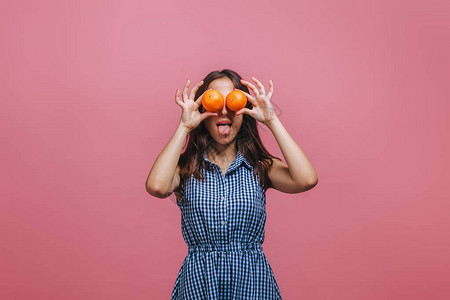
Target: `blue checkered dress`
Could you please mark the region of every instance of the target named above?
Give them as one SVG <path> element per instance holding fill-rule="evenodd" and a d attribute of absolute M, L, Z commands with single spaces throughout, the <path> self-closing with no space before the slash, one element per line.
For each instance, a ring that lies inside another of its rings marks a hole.
<path fill-rule="evenodd" d="M 170 299 L 281 299 L 280 291 L 271 268 L 262 249 L 262 244 L 264 240 L 264 230 L 266 218 L 264 189 L 254 177 L 253 168 L 239 150 L 237 155 L 224 176 L 220 167 L 213 163 L 204 155 L 206 167 L 203 171 L 206 177 L 204 182 L 200 182 L 193 177 L 180 183 L 181 197 L 178 205 L 181 211 L 182 234 L 188 247 L 188 252 L 179 272 Z"/>

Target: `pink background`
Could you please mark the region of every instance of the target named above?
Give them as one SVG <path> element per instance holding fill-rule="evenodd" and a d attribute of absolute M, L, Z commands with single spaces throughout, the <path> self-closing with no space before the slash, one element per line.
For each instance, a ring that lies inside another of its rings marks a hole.
<path fill-rule="evenodd" d="M 284 299 L 409 299 L 450 299 L 449 181 L 450 123 L 449 85 L 450 71 L 450 5 L 448 1 L 281 1 L 172 1 L 7 1 L 0 3 L 1 128 L 0 299 L 168 299 L 187 249 L 181 234 L 180 213 L 172 196 L 166 199 L 153 198 L 145 191 L 145 180 L 156 157 L 173 134 L 182 112 L 174 100 L 175 89 L 182 89 L 187 78 L 196 83 L 211 71 L 230 67 L 248 80 L 253 74 L 267 86 L 270 79 L 275 82 L 273 101 L 279 108 L 280 120 L 310 159 L 320 178 L 317 187 L 303 194 L 286 194 L 270 189 L 267 194 L 267 222 L 264 249 Z M 269 129 L 261 128 L 264 143 L 275 156 L 283 157 Z"/>

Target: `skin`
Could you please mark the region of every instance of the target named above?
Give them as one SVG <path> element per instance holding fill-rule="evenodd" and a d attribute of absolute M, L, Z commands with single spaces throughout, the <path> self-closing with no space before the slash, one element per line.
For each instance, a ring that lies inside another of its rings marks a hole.
<path fill-rule="evenodd" d="M 206 129 L 214 141 L 212 144 L 212 149 L 207 155 L 210 160 L 220 166 L 225 172 L 236 156 L 236 137 L 242 125 L 243 119 L 243 114 L 239 115 L 235 112 L 231 110 L 226 106 L 225 101 L 227 95 L 235 89 L 233 82 L 228 77 L 224 77 L 212 81 L 208 87 L 219 91 L 224 96 L 224 103 L 223 108 L 214 115 L 209 117 L 204 120 L 204 124 Z M 227 136 L 220 135 L 218 130 L 217 123 L 224 119 L 229 119 L 232 123 L 230 134 Z"/>
<path fill-rule="evenodd" d="M 254 96 L 244 92 L 253 106 L 252 110 L 245 108 L 238 111 L 237 114 L 246 113 L 267 126 L 273 134 L 281 150 L 286 161 L 285 163 L 277 159 L 273 159 L 273 165 L 269 171 L 268 175 L 272 182 L 273 188 L 282 192 L 289 193 L 298 193 L 306 191 L 313 188 L 318 182 L 318 176 L 306 155 L 287 131 L 277 116 L 271 103 L 271 99 L 273 95 L 274 89 L 272 80 L 269 81 L 270 89 L 267 94 L 262 83 L 254 77 L 252 77 L 253 84 L 242 79 L 241 82 L 245 85 L 253 92 Z"/>
<path fill-rule="evenodd" d="M 300 193 L 313 188 L 318 182 L 318 176 L 306 155 L 287 131 L 276 115 L 271 102 L 274 89 L 272 80 L 268 94 L 260 81 L 252 77 L 254 84 L 241 79 L 242 84 L 247 86 L 254 96 L 242 91 L 253 105 L 252 109 L 244 108 L 236 112 L 231 111 L 225 106 L 219 113 L 207 112 L 201 113 L 198 109 L 201 104 L 202 94 L 198 99 L 194 99 L 196 91 L 202 85 L 203 81 L 196 84 L 188 95 L 189 81 L 188 79 L 181 97 L 178 89 L 175 95 L 175 102 L 182 108 L 182 112 L 179 125 L 174 135 L 158 156 L 148 176 L 146 183 L 146 189 L 152 195 L 159 198 L 165 198 L 171 195 L 180 184 L 179 168 L 177 165 L 180 154 L 190 131 L 197 127 L 203 120 L 207 129 L 214 141 L 212 149 L 207 155 L 210 160 L 220 166 L 224 174 L 236 156 L 235 143 L 235 138 L 242 124 L 243 114 L 247 114 L 268 127 L 273 134 L 287 163 L 275 158 L 268 175 L 271 180 L 274 189 L 287 193 Z M 225 98 L 234 88 L 233 83 L 226 77 L 212 81 L 209 87 L 219 90 Z M 220 136 L 217 130 L 217 121 L 226 117 L 232 121 L 231 135 L 225 137 Z"/>

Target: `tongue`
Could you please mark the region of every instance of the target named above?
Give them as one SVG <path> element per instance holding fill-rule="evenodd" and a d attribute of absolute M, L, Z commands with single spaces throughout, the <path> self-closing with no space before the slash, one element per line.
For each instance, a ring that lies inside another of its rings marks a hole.
<path fill-rule="evenodd" d="M 219 127 L 218 125 L 218 130 L 221 135 L 227 135 L 229 134 L 231 130 L 231 126 L 225 125 L 220 125 Z"/>

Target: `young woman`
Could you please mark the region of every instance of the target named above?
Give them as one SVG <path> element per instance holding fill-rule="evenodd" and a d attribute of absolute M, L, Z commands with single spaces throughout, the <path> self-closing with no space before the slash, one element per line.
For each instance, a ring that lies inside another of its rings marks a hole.
<path fill-rule="evenodd" d="M 287 193 L 300 193 L 312 188 L 318 183 L 318 177 L 308 158 L 288 133 L 275 113 L 271 101 L 274 90 L 272 80 L 268 94 L 260 81 L 252 77 L 254 84 L 244 80 L 233 70 L 212 71 L 188 93 L 189 79 L 181 94 L 176 90 L 175 101 L 182 109 L 181 119 L 176 132 L 157 158 L 146 181 L 147 192 L 156 197 L 164 198 L 174 193 L 181 212 L 182 234 L 188 246 L 188 252 L 179 272 L 170 299 L 281 299 L 280 291 L 271 268 L 262 249 L 266 216 L 265 193 L 269 187 Z M 226 98 L 227 94 L 236 89 L 243 91 L 248 99 L 246 107 L 236 112 L 229 109 L 224 102 L 222 110 L 215 112 L 206 112 L 201 104 L 202 96 L 207 89 L 216 89 Z M 257 130 L 257 121 L 262 123 L 271 130 L 286 160 L 286 164 L 268 152 L 263 145 Z M 189 136 L 185 152 L 181 152 Z M 250 95 L 248 87 L 253 91 L 254 96 Z"/>

